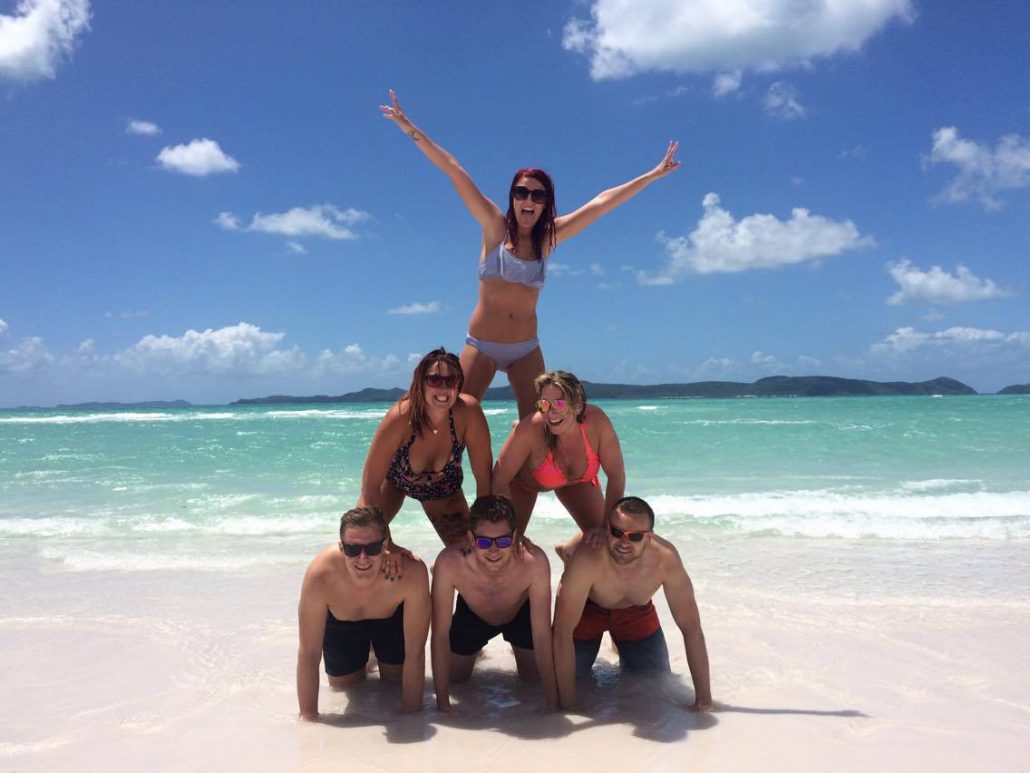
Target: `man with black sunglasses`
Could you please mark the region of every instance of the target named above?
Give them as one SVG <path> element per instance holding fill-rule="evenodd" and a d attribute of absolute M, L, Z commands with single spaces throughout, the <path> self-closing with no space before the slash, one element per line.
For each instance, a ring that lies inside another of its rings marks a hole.
<path fill-rule="evenodd" d="M 402 711 L 411 712 L 421 710 L 425 675 L 425 647 L 430 621 L 431 610 L 427 567 L 409 555 L 402 555 L 403 573 L 395 579 L 387 579 L 383 572 L 384 548 L 389 546 L 386 520 L 377 506 L 355 507 L 340 518 L 340 541 L 323 549 L 311 563 L 304 578 L 299 606 L 299 644 L 297 666 L 297 692 L 301 718 L 318 720 L 319 664 L 323 657 L 330 686 L 338 690 L 365 680 L 370 645 L 375 650 L 381 680 L 402 682 Z"/>
<path fill-rule="evenodd" d="M 603 632 L 608 631 L 619 651 L 621 668 L 628 672 L 670 672 L 668 649 L 651 597 L 662 587 L 671 613 L 684 638 L 687 660 L 696 693 L 692 711 L 708 711 L 712 707 L 708 655 L 692 584 L 674 545 L 654 534 L 654 512 L 643 499 L 626 496 L 615 503 L 608 517 L 607 546 L 598 550 L 577 550 L 566 566 L 556 598 L 553 634 L 554 659 L 560 703 L 564 709 L 575 709 L 575 680 L 588 677 L 599 649 Z"/>
<path fill-rule="evenodd" d="M 542 680 L 548 709 L 557 709 L 557 700 L 551 642 L 550 569 L 546 554 L 533 544 L 519 545 L 514 505 L 505 496 L 491 495 L 478 498 L 470 508 L 470 529 L 465 546 L 450 545 L 439 554 L 433 570 L 432 594 L 433 616 L 431 647 L 433 674 L 438 710 L 451 711 L 449 688 L 451 683 L 467 680 L 471 675 L 477 658 L 488 641 L 499 633 L 511 644 L 519 676 Z"/>

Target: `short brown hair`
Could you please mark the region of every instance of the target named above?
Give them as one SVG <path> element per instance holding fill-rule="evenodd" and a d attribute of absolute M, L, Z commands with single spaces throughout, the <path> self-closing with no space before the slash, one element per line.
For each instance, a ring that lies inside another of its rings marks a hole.
<path fill-rule="evenodd" d="M 388 525 L 382 510 L 376 505 L 356 507 L 346 512 L 341 516 L 339 533 L 342 541 L 345 529 L 349 527 L 363 527 L 375 525 L 379 527 L 382 536 L 387 536 Z"/>
<path fill-rule="evenodd" d="M 517 523 L 515 507 L 509 498 L 499 495 L 486 495 L 476 499 L 469 511 L 470 528 L 474 531 L 480 522 L 494 523 L 507 522 L 510 529 L 515 530 Z"/>
<path fill-rule="evenodd" d="M 641 498 L 633 496 L 625 496 L 617 501 L 613 506 L 611 512 L 620 512 L 631 517 L 637 517 L 646 516 L 648 520 L 648 528 L 653 530 L 654 526 L 655 515 L 653 510 L 649 504 Z"/>

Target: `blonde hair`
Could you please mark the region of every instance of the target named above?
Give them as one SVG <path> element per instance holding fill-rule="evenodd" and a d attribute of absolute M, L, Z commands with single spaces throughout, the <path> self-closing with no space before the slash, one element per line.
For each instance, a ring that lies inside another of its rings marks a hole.
<path fill-rule="evenodd" d="M 582 382 L 573 374 L 565 371 L 553 370 L 540 374 L 533 382 L 538 399 L 544 388 L 553 385 L 560 389 L 567 400 L 578 409 L 574 419 L 581 424 L 585 422 L 587 398 Z M 546 444 L 553 454 L 557 452 L 557 438 L 545 423 L 544 427 Z"/>

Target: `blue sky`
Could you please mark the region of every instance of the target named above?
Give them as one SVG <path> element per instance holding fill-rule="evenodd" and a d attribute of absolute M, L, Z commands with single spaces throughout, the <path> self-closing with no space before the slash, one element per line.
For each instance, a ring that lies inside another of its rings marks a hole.
<path fill-rule="evenodd" d="M 413 356 L 441 344 L 460 351 L 476 292 L 479 230 L 445 179 L 378 110 L 392 87 L 416 124 L 458 157 L 487 195 L 502 203 L 514 168 L 536 164 L 553 172 L 560 213 L 654 166 L 669 139 L 679 139 L 682 167 L 557 250 L 538 311 L 545 362 L 590 380 L 648 383 L 813 374 L 893 380 L 953 376 L 984 392 L 1030 381 L 1030 44 L 1030 4 L 871 0 L 845 4 L 805 0 L 662 0 L 495 3 L 256 2 L 0 0 L 0 406 L 98 400 L 186 399 L 204 404 L 275 393 L 336 394 L 368 386 L 406 386 Z"/>

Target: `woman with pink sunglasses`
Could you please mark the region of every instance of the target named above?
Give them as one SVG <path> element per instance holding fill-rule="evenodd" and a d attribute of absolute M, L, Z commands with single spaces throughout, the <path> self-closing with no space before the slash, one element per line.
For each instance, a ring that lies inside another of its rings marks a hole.
<path fill-rule="evenodd" d="M 513 428 L 498 457 L 492 476 L 492 493 L 508 496 L 516 507 L 519 535 L 524 535 L 539 492 L 552 490 L 583 533 L 598 533 L 604 524 L 605 515 L 624 494 L 625 486 L 624 462 L 618 438 L 608 417 L 598 406 L 588 405 L 584 387 L 577 377 L 564 371 L 548 371 L 538 376 L 534 382 L 537 399 L 535 415 L 522 420 Z M 556 549 L 565 560 L 579 537 Z M 607 484 L 602 496 L 598 474 L 603 469 Z"/>
<path fill-rule="evenodd" d="M 373 437 L 363 471 L 359 506 L 378 505 L 389 523 L 400 509 L 405 497 L 417 499 L 445 545 L 465 541 L 468 527 L 468 507 L 463 490 L 462 454 L 467 447 L 471 469 L 476 481 L 476 497 L 490 494 L 492 453 L 487 422 L 477 400 L 460 392 L 463 384 L 463 372 L 457 356 L 440 348 L 426 354 L 415 369 L 409 391 L 389 409 Z"/>
<path fill-rule="evenodd" d="M 479 261 L 479 297 L 468 326 L 468 332 L 461 359 L 466 379 L 463 391 L 481 400 L 498 370 L 506 372 L 517 402 L 520 418 L 532 413 L 535 400 L 533 381 L 545 368 L 538 337 L 536 305 L 545 280 L 548 259 L 556 246 L 639 193 L 643 188 L 680 167 L 674 157 L 679 143 L 671 141 L 661 161 L 653 169 L 621 185 L 605 190 L 569 215 L 557 216 L 553 182 L 545 171 L 528 167 L 515 172 L 509 190 L 506 215 L 484 195 L 456 159 L 417 128 L 399 105 L 394 91 L 389 92 L 391 104 L 381 106 L 383 117 L 394 122 L 432 163 L 447 175 L 466 207 L 483 229 Z"/>

